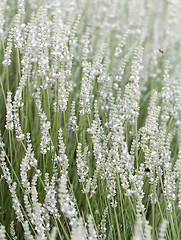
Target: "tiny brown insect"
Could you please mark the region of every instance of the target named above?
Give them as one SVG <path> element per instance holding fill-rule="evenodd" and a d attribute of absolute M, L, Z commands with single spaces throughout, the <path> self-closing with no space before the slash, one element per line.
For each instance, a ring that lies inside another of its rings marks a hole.
<path fill-rule="evenodd" d="M 145 168 L 144 172 L 145 171 L 146 172 L 150 172 L 150 169 L 149 168 Z"/>
<path fill-rule="evenodd" d="M 55 87 L 54 84 L 52 84 L 51 89 L 52 90 L 54 90 Z"/>
<path fill-rule="evenodd" d="M 163 54 L 165 52 L 163 50 L 159 48 L 159 50 L 158 48 L 159 52 Z"/>

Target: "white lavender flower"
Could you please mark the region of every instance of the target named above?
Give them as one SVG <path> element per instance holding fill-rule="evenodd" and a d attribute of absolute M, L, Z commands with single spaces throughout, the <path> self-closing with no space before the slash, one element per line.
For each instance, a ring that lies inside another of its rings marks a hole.
<path fill-rule="evenodd" d="M 100 233 L 99 238 L 103 240 L 106 240 L 107 238 L 107 229 L 106 222 L 107 222 L 106 220 L 108 212 L 108 208 L 107 207 L 103 210 L 105 211 L 103 212 L 101 221 L 99 225 L 99 231 Z"/>
<path fill-rule="evenodd" d="M 71 234 L 71 239 L 74 240 L 78 240 L 76 239 L 82 240 L 86 240 L 87 238 L 87 232 L 85 227 L 84 227 L 82 219 L 78 219 L 80 220 L 73 226 Z"/>
<path fill-rule="evenodd" d="M 107 46 L 106 42 L 105 44 L 104 42 L 100 47 L 100 48 L 97 53 L 93 61 L 92 68 L 90 74 L 90 78 L 91 82 L 93 82 L 96 76 L 100 74 L 101 74 L 102 68 L 103 68 L 103 64 L 102 63 L 103 59 Z"/>
<path fill-rule="evenodd" d="M 57 231 L 57 227 L 54 226 L 51 231 L 50 238 L 50 240 L 56 240 Z"/>
<path fill-rule="evenodd" d="M 88 173 L 89 169 L 88 167 L 87 160 L 88 147 L 85 147 L 84 153 L 82 155 L 82 144 L 80 143 L 78 143 L 77 150 L 77 155 L 76 159 L 77 165 L 77 173 L 79 177 L 79 182 L 83 183 L 85 182 L 87 177 L 88 177 Z"/>
<path fill-rule="evenodd" d="M 80 106 L 80 115 L 83 116 L 87 113 L 88 114 L 90 114 L 91 110 L 90 108 L 91 88 L 90 72 L 91 70 L 91 63 L 85 62 L 87 63 L 84 63 L 83 71 L 83 75 L 81 81 L 81 87 L 79 104 Z"/>
<path fill-rule="evenodd" d="M 24 221 L 22 224 L 24 231 L 24 235 L 27 240 L 34 240 L 34 237 L 33 237 L 29 228 L 29 226 L 28 221 Z"/>
<path fill-rule="evenodd" d="M 172 109 L 172 102 L 171 104 L 172 98 L 172 93 L 170 87 L 170 81 L 169 70 L 170 66 L 169 61 L 166 61 L 165 66 L 164 74 L 163 79 L 162 96 L 162 113 L 161 117 L 162 123 L 161 122 L 162 128 L 166 128 L 166 124 L 170 117 L 169 115 Z"/>
<path fill-rule="evenodd" d="M 66 79 L 65 72 L 63 71 L 59 73 L 59 81 L 58 98 L 58 105 L 59 109 L 63 112 L 65 112 L 67 108 L 68 99 L 70 91 L 70 86 L 68 82 L 66 82 Z"/>
<path fill-rule="evenodd" d="M 142 226 L 143 222 L 142 219 L 138 218 L 135 224 L 134 228 L 134 232 L 132 238 L 132 240 L 142 240 L 143 234 Z"/>
<path fill-rule="evenodd" d="M 69 166 L 67 154 L 66 156 L 66 147 L 63 141 L 63 137 L 62 135 L 63 133 L 61 127 L 59 130 L 58 140 L 59 146 L 59 152 L 58 161 L 61 167 L 62 174 L 67 174 L 68 166 Z"/>
<path fill-rule="evenodd" d="M 89 231 L 89 235 L 88 240 L 97 240 L 97 235 L 96 231 L 94 227 L 93 220 L 93 218 L 90 214 L 88 217 L 88 223 Z"/>
<path fill-rule="evenodd" d="M 132 125 L 134 125 L 137 118 L 138 118 L 139 112 L 139 107 L 140 91 L 139 82 L 140 78 L 141 62 L 142 60 L 143 48 L 140 47 L 140 48 L 135 49 L 132 62 L 132 67 L 131 71 L 130 82 L 126 85 L 123 98 L 122 111 L 125 121 L 129 122 Z"/>
<path fill-rule="evenodd" d="M 99 116 L 97 99 L 94 105 L 94 114 L 95 118 L 92 123 L 90 130 L 89 128 L 89 132 L 92 136 L 93 148 L 94 155 L 96 162 L 96 166 L 92 180 L 91 189 L 92 194 L 94 194 L 97 188 L 97 178 L 100 170 L 105 159 L 102 153 L 102 139 L 104 139 L 104 133 L 103 129 L 101 125 L 101 120 Z"/>
<path fill-rule="evenodd" d="M 30 220 L 32 217 L 32 209 L 30 201 L 28 195 L 29 197 L 29 195 L 25 193 L 24 196 L 24 204 L 26 211 L 27 215 L 29 218 Z"/>
<path fill-rule="evenodd" d="M 77 132 L 78 131 L 77 118 L 75 114 L 75 101 L 72 101 L 70 115 L 70 120 L 69 118 L 71 130 L 74 132 Z"/>
<path fill-rule="evenodd" d="M 157 167 L 162 164 L 161 163 L 159 157 L 159 146 L 158 142 L 159 140 L 159 136 L 158 131 L 159 133 L 158 125 L 158 121 L 160 112 L 160 108 L 161 107 L 157 106 L 158 98 L 159 97 L 158 92 L 154 91 L 153 91 L 148 109 L 148 117 L 147 115 L 145 126 L 140 129 L 141 141 L 141 146 L 143 151 L 145 155 L 145 168 L 147 168 L 150 170 L 150 174 L 148 174 L 148 175 L 150 179 L 150 183 L 153 184 L 153 183 L 154 175 L 153 177 L 155 167 Z"/>
<path fill-rule="evenodd" d="M 0 225 L 0 240 L 6 240 L 6 231 L 4 225 Z"/>
<path fill-rule="evenodd" d="M 128 62 L 130 55 L 131 54 L 128 54 L 121 60 L 121 64 L 120 64 L 118 73 L 116 77 L 116 81 L 119 82 L 121 82 L 124 74 L 125 73 L 125 69 L 126 65 Z"/>
<path fill-rule="evenodd" d="M 42 135 L 40 144 L 41 152 L 42 154 L 46 154 L 48 149 L 49 149 L 50 140 L 49 131 L 50 127 L 51 129 L 50 123 L 47 119 L 47 117 L 44 112 L 42 108 L 41 101 L 41 97 L 40 88 L 38 88 L 37 91 L 36 95 L 35 102 L 38 112 L 40 119 L 40 125 L 41 133 Z"/>
<path fill-rule="evenodd" d="M 151 233 L 152 227 L 150 226 L 148 221 L 146 220 L 145 219 L 144 228 L 144 236 L 146 240 L 152 240 L 152 236 Z"/>
<path fill-rule="evenodd" d="M 181 168 L 180 170 L 181 162 L 181 145 L 180 143 L 178 155 L 178 159 L 176 161 L 174 165 L 173 173 L 174 173 L 176 178 L 179 178 L 181 175 Z"/>
<path fill-rule="evenodd" d="M 12 199 L 12 206 L 16 214 L 17 220 L 21 222 L 24 222 L 24 216 L 21 209 L 21 205 L 17 196 L 16 191 L 17 184 L 15 181 L 10 188 L 11 195 Z"/>
<path fill-rule="evenodd" d="M 5 179 L 9 186 L 11 186 L 12 182 L 11 174 L 9 169 L 6 164 L 5 157 L 6 157 L 6 153 L 5 153 L 4 149 L 2 149 L 0 155 L 0 166 L 2 170 L 2 177 Z"/>
<path fill-rule="evenodd" d="M 49 56 L 48 58 L 49 35 L 48 21 L 46 9 L 41 7 L 38 12 L 38 24 L 37 33 L 38 31 L 37 38 L 37 52 L 38 62 L 37 60 L 38 66 L 38 71 L 39 75 L 43 78 L 45 75 L 46 77 L 46 73 L 49 69 Z M 46 84 L 47 83 L 43 83 L 44 87 Z"/>
<path fill-rule="evenodd" d="M 116 105 L 115 106 L 114 101 L 113 99 L 111 105 L 110 103 L 109 122 L 110 130 L 112 143 L 111 156 L 109 154 L 106 163 L 107 174 L 108 178 L 112 178 L 112 184 L 110 181 L 110 188 L 116 186 L 116 174 L 119 174 L 121 182 L 122 187 L 126 190 L 126 194 L 130 195 L 128 178 L 131 172 L 133 172 L 134 168 L 134 158 L 133 160 L 129 153 L 127 144 L 125 140 L 124 134 L 123 121 L 120 111 L 121 105 Z M 108 159 L 111 158 L 111 161 Z M 114 185 L 113 183 L 114 180 Z"/>
<path fill-rule="evenodd" d="M 9 66 L 11 62 L 11 56 L 13 45 L 13 31 L 12 28 L 9 32 L 8 38 L 7 41 L 7 45 L 5 51 L 3 65 L 5 66 Z"/>
<path fill-rule="evenodd" d="M 103 85 L 102 88 L 104 85 L 104 83 L 105 85 L 107 81 L 110 81 L 109 66 L 110 68 L 110 56 L 105 56 L 105 57 L 102 67 L 100 71 L 100 74 L 97 79 L 97 82 Z"/>
<path fill-rule="evenodd" d="M 22 43 L 23 36 L 22 38 L 21 23 L 21 14 L 16 14 L 14 23 L 13 32 L 14 47 L 18 49 L 22 49 L 23 46 Z"/>
<path fill-rule="evenodd" d="M 19 117 L 19 107 L 23 106 L 22 105 L 21 100 L 22 102 L 22 97 L 23 89 L 26 85 L 28 77 L 29 77 L 31 69 L 31 57 L 32 51 L 31 38 L 31 27 L 30 27 L 26 42 L 27 43 L 24 50 L 24 54 L 22 58 L 21 63 L 22 68 L 21 71 L 22 75 L 20 76 L 20 80 L 19 85 L 15 93 L 15 95 L 13 105 L 14 119 L 14 123 L 16 135 L 16 137 L 18 141 L 22 141 L 24 139 L 24 135 L 21 128 Z M 22 51 L 23 46 L 21 45 L 20 47 Z"/>
<path fill-rule="evenodd" d="M 14 227 L 14 221 L 12 221 L 10 225 L 10 233 L 13 240 L 17 240 L 17 238 Z"/>
<path fill-rule="evenodd" d="M 28 180 L 28 171 L 29 171 L 31 167 L 36 167 L 37 165 L 37 161 L 34 156 L 34 151 L 33 153 L 32 146 L 30 137 L 30 133 L 27 133 L 27 148 L 25 157 L 23 158 L 21 163 L 20 166 L 21 183 L 24 188 L 25 188 L 25 191 L 28 195 L 30 192 L 30 182 Z"/>
<path fill-rule="evenodd" d="M 3 30 L 5 20 L 4 19 L 4 13 L 6 2 L 8 0 L 2 0 L 0 3 L 0 38 L 3 39 L 4 32 L 4 28 Z"/>
<path fill-rule="evenodd" d="M 175 176 L 172 171 L 172 167 L 170 162 L 166 162 L 164 166 L 165 170 L 164 183 L 164 193 L 167 203 L 167 208 L 170 212 L 171 210 L 172 212 L 173 202 L 176 198 L 176 194 L 175 193 L 176 187 Z"/>
<path fill-rule="evenodd" d="M 81 14 L 82 11 L 79 12 L 81 13 L 77 15 L 76 19 L 72 28 L 70 34 L 68 42 L 69 48 L 69 56 L 66 63 L 66 75 L 68 78 L 71 77 L 72 63 L 72 61 L 74 57 L 76 52 L 77 40 L 78 40 L 77 33 L 78 27 L 80 23 L 82 15 Z"/>
<path fill-rule="evenodd" d="M 13 110 L 14 124 L 16 136 L 16 138 L 19 142 L 20 141 L 24 140 L 24 134 L 21 127 L 20 122 L 19 111 L 19 107 L 20 103 L 19 99 L 21 99 L 21 94 L 22 94 L 21 90 L 18 89 L 15 95 L 15 98 L 13 104 Z"/>
<path fill-rule="evenodd" d="M 49 181 L 49 175 L 47 172 L 45 175 L 45 188 L 46 194 L 44 202 L 44 207 L 47 211 L 47 214 L 49 214 L 49 213 L 53 215 L 58 217 L 59 214 L 58 213 L 57 207 L 56 192 L 55 186 L 56 182 L 56 179 L 55 174 L 52 176 L 50 184 Z"/>
<path fill-rule="evenodd" d="M 53 61 L 53 66 L 55 69 L 57 71 L 59 66 L 62 70 L 64 66 L 65 66 L 67 62 L 71 61 L 70 56 L 70 54 L 68 46 L 68 41 L 70 32 L 67 26 L 64 24 L 59 16 L 60 15 L 56 12 L 53 19 L 52 28 L 52 39 L 51 37 L 52 42 L 51 53 Z"/>
<path fill-rule="evenodd" d="M 143 216 L 145 209 L 145 208 L 142 202 L 144 195 L 145 194 L 143 190 L 144 180 L 144 165 L 145 164 L 141 163 L 139 169 L 137 173 L 137 175 L 135 175 L 135 188 L 136 204 L 136 208 L 137 218 L 141 218 Z"/>
<path fill-rule="evenodd" d="M 166 233 L 168 222 L 166 219 L 163 219 L 160 225 L 159 232 L 159 234 L 158 239 L 161 240 L 166 240 Z"/>
<path fill-rule="evenodd" d="M 31 195 L 32 207 L 33 211 L 32 212 L 32 216 L 31 221 L 34 226 L 35 224 L 35 229 L 37 233 L 37 237 L 41 238 L 42 240 L 45 239 L 46 239 L 45 234 L 44 219 L 43 217 L 44 209 L 41 203 L 38 202 L 38 193 L 36 188 L 38 176 L 40 175 L 36 174 L 33 177 L 31 185 Z"/>
<path fill-rule="evenodd" d="M 125 46 L 127 38 L 128 38 L 129 33 L 129 29 L 127 30 L 126 30 L 122 38 L 121 37 L 121 41 L 119 45 L 115 50 L 115 52 L 114 56 L 117 57 L 121 56 L 122 52 L 122 48 Z"/>
<path fill-rule="evenodd" d="M 12 97 L 12 92 L 8 92 L 7 95 L 6 111 L 6 124 L 5 126 L 7 130 L 13 130 L 13 115 L 12 111 L 13 105 L 12 107 L 12 102 L 11 95 Z"/>
<path fill-rule="evenodd" d="M 109 196 L 113 199 L 116 195 L 116 180 L 117 172 L 116 170 L 117 164 L 119 157 L 118 148 L 118 144 L 114 143 L 113 148 L 109 151 L 108 156 L 106 160 L 105 167 L 105 171 L 107 183 L 107 187 L 109 192 Z"/>
<path fill-rule="evenodd" d="M 22 15 L 25 13 L 25 1 L 23 0 L 18 0 L 18 12 L 21 16 Z"/>
<path fill-rule="evenodd" d="M 77 214 L 77 211 L 75 207 L 75 203 L 71 197 L 67 189 L 67 176 L 64 174 L 63 174 L 60 179 L 59 187 L 58 192 L 60 206 L 62 211 L 66 217 L 70 219 L 70 224 L 74 227 L 77 222 L 76 218 Z"/>
<path fill-rule="evenodd" d="M 90 30 L 89 26 L 86 30 L 85 35 L 83 37 L 82 41 L 83 45 L 82 54 L 82 67 L 84 67 L 84 64 L 86 66 L 88 60 L 88 56 L 90 51 L 90 45 L 89 47 L 90 43 L 89 39 L 90 37 Z"/>

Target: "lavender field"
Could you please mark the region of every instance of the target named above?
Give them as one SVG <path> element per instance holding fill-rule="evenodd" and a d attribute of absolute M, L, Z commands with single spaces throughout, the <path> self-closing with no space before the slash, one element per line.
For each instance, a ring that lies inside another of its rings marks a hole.
<path fill-rule="evenodd" d="M 57 239 L 66 240 L 174 240 L 181 239 L 181 30 L 181 1 L 176 0 L 35 0 L 0 0 L 0 240 L 10 239 L 15 240 L 53 240 Z"/>

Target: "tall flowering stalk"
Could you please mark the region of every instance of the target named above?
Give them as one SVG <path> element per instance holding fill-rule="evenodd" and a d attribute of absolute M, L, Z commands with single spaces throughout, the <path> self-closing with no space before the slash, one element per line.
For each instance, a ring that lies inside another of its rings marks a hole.
<path fill-rule="evenodd" d="M 49 149 L 50 139 L 49 135 L 50 123 L 47 119 L 47 118 L 42 108 L 41 101 L 41 93 L 39 88 L 37 89 L 36 98 L 36 105 L 40 119 L 40 126 L 42 135 L 40 144 L 41 152 L 42 154 L 46 154 Z"/>
<path fill-rule="evenodd" d="M 12 97 L 12 92 L 8 92 L 7 95 L 6 112 L 7 110 L 6 117 L 6 123 L 5 128 L 6 126 L 7 130 L 13 130 L 13 125 L 14 127 L 13 120 L 13 109 L 11 95 Z"/>
<path fill-rule="evenodd" d="M 126 85 L 123 98 L 122 111 L 122 113 L 124 117 L 124 121 L 129 122 L 132 126 L 134 125 L 137 118 L 138 118 L 139 112 L 140 89 L 139 83 L 140 79 L 141 61 L 142 63 L 143 48 L 141 47 L 136 49 L 135 50 L 133 56 L 131 71 L 130 80 L 129 78 L 129 83 Z"/>
<path fill-rule="evenodd" d="M 4 28 L 3 30 L 5 20 L 4 19 L 4 12 L 6 4 L 6 0 L 2 0 L 0 4 L 0 38 L 3 39 L 4 32 Z"/>

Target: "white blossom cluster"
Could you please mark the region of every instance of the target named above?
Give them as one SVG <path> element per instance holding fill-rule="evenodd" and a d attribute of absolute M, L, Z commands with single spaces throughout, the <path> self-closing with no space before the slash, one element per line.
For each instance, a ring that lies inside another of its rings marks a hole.
<path fill-rule="evenodd" d="M 25 13 L 25 1 L 23 0 L 18 0 L 18 13 L 22 15 Z"/>
<path fill-rule="evenodd" d="M 83 240 L 87 239 L 87 232 L 85 226 L 84 227 L 82 219 L 79 219 L 78 223 L 74 226 L 72 230 L 71 237 L 72 240 L 76 240 L 77 238 L 81 240 Z"/>
<path fill-rule="evenodd" d="M 151 232 L 152 228 L 148 221 L 138 218 L 134 227 L 134 232 L 132 238 L 132 240 L 136 240 L 140 239 L 149 240 L 154 239 L 152 238 L 152 234 Z M 158 238 L 162 240 L 165 240 L 166 238 L 167 222 L 167 220 L 165 219 L 163 219 L 160 225 L 158 234 Z"/>
<path fill-rule="evenodd" d="M 66 147 L 63 140 L 63 133 L 61 127 L 59 130 L 58 140 L 59 150 L 58 158 L 58 162 L 61 167 L 61 172 L 64 176 L 64 173 L 66 176 L 68 168 L 69 164 L 68 158 L 66 154 Z"/>
<path fill-rule="evenodd" d="M 31 221 L 34 226 L 35 224 L 35 229 L 39 238 L 44 239 L 46 239 L 45 232 L 44 221 L 43 212 L 44 214 L 44 209 L 41 203 L 39 202 L 38 201 L 38 193 L 36 188 L 37 182 L 39 175 L 37 174 L 36 173 L 33 177 L 31 185 L 31 192 L 32 210 L 32 216 Z"/>
<path fill-rule="evenodd" d="M 4 19 L 4 13 L 6 2 L 6 0 L 2 0 L 0 3 L 0 37 L 2 40 L 4 33 L 4 28 L 3 30 L 5 20 Z"/>
<path fill-rule="evenodd" d="M 12 111 L 13 109 L 11 95 L 12 97 L 12 92 L 8 92 L 7 95 L 6 112 L 7 110 L 6 117 L 6 123 L 5 128 L 6 126 L 7 130 L 13 130 L 13 113 Z"/>
<path fill-rule="evenodd" d="M 154 91 L 151 96 L 150 103 L 148 109 L 148 114 L 146 119 L 145 126 L 140 130 L 141 140 L 141 147 L 144 153 L 145 161 L 145 168 L 148 168 L 150 171 L 149 175 L 148 173 L 150 179 L 150 183 L 153 183 L 154 179 L 153 175 L 154 171 L 154 169 L 158 166 L 160 162 L 159 157 L 159 146 L 158 141 L 159 143 L 158 134 L 159 131 L 158 126 L 158 121 L 160 112 L 160 108 L 161 107 L 157 106 L 158 98 L 159 97 L 158 92 Z"/>
<path fill-rule="evenodd" d="M 94 228 L 93 219 L 93 218 L 90 214 L 88 217 L 88 222 L 89 232 L 89 236 L 88 240 L 97 240 L 97 234 Z"/>
<path fill-rule="evenodd" d="M 1 178 L 4 178 L 8 184 L 10 187 L 12 183 L 12 181 L 11 174 L 8 167 L 7 167 L 5 159 L 6 155 L 6 154 L 4 150 L 5 149 L 1 149 L 0 158 L 0 167 L 1 165 L 2 173 Z"/>
<path fill-rule="evenodd" d="M 44 202 L 44 208 L 46 208 L 48 213 L 47 214 L 49 213 L 55 216 L 56 216 L 60 215 L 58 213 L 57 205 L 56 192 L 55 183 L 56 185 L 56 180 L 57 180 L 55 175 L 53 175 L 50 182 L 49 181 L 49 177 L 48 173 L 46 173 L 44 183 L 45 181 L 45 186 L 46 196 Z"/>
<path fill-rule="evenodd" d="M 64 72 L 60 73 L 59 74 L 59 81 L 58 98 L 58 105 L 59 109 L 63 112 L 65 112 L 67 108 L 67 106 L 70 90 L 71 89 L 70 86 L 65 80 L 66 77 Z"/>
<path fill-rule="evenodd" d="M 122 50 L 122 49 L 124 46 L 125 44 L 126 46 L 126 41 L 128 37 L 129 31 L 130 30 L 127 30 L 121 39 L 121 41 L 119 45 L 115 50 L 115 52 L 114 56 L 117 57 L 121 56 Z"/>
<path fill-rule="evenodd" d="M 82 151 L 82 144 L 80 143 L 78 143 L 77 150 L 77 155 L 76 159 L 77 165 L 77 173 L 79 176 L 79 182 L 84 183 L 85 183 L 86 180 L 88 176 L 89 169 L 87 161 L 88 147 L 85 147 L 83 154 Z"/>
<path fill-rule="evenodd" d="M 37 22 L 38 20 L 37 29 L 37 58 L 38 70 L 38 74 L 40 75 L 43 79 L 49 69 L 49 64 L 48 49 L 49 41 L 48 43 L 49 34 L 48 21 L 46 11 L 46 9 L 42 8 L 40 8 L 38 13 Z"/>
<path fill-rule="evenodd" d="M 25 188 L 25 191 L 28 195 L 30 192 L 30 182 L 28 180 L 28 172 L 31 168 L 32 167 L 36 167 L 37 165 L 37 161 L 34 156 L 34 152 L 33 151 L 30 137 L 30 133 L 27 133 L 27 148 L 25 157 L 22 160 L 20 167 L 21 183 L 24 188 Z"/>
<path fill-rule="evenodd" d="M 75 101 L 73 101 L 71 105 L 70 117 L 69 121 L 70 119 L 70 125 L 71 129 L 73 132 L 77 132 L 78 131 L 77 118 L 75 114 Z"/>
<path fill-rule="evenodd" d="M 144 183 L 144 168 L 143 164 L 140 164 L 140 168 L 139 168 L 136 176 L 135 177 L 135 183 L 134 181 L 135 189 L 135 194 L 137 199 L 136 206 L 136 213 L 138 218 L 141 218 L 139 217 L 143 216 L 145 209 L 144 204 L 142 202 L 144 195 L 143 187 Z"/>
<path fill-rule="evenodd" d="M 47 115 L 46 117 L 45 113 L 42 108 L 41 101 L 41 95 L 40 88 L 38 88 L 36 94 L 36 99 L 35 97 L 36 103 L 36 105 L 40 119 L 40 127 L 42 135 L 40 144 L 41 152 L 42 154 L 46 154 L 48 149 L 49 149 L 50 140 L 49 133 L 49 129 L 51 128 L 50 123 L 47 119 Z"/>
<path fill-rule="evenodd" d="M 92 125 L 90 129 L 88 129 L 88 132 L 92 135 L 93 147 L 94 156 L 96 160 L 96 165 L 92 179 L 91 190 L 92 194 L 94 194 L 96 190 L 97 186 L 97 178 L 100 170 L 103 165 L 104 159 L 104 157 L 102 153 L 102 139 L 104 138 L 104 134 L 103 129 L 101 125 L 101 121 L 99 117 L 98 109 L 98 105 L 97 101 L 95 101 L 94 106 L 94 114 L 95 120 L 93 120 Z"/>
<path fill-rule="evenodd" d="M 139 109 L 140 91 L 139 82 L 140 78 L 141 62 L 142 62 L 143 48 L 141 47 L 136 49 L 135 49 L 132 62 L 132 67 L 131 71 L 130 82 L 126 85 L 124 94 L 123 99 L 122 109 L 122 113 L 125 119 L 125 121 L 127 121 L 132 125 L 134 125 L 137 118 L 138 118 L 139 113 Z"/>
<path fill-rule="evenodd" d="M 14 227 L 14 221 L 12 221 L 10 225 L 10 233 L 13 239 L 17 240 L 17 238 Z"/>
<path fill-rule="evenodd" d="M 170 88 L 170 84 L 169 67 L 169 62 L 167 61 L 165 65 L 164 77 L 163 81 L 162 94 L 162 115 L 161 115 L 163 127 L 164 129 L 166 122 L 167 122 L 169 118 L 169 113 L 170 115 L 172 105 L 171 102 L 172 96 L 172 92 Z"/>
<path fill-rule="evenodd" d="M 24 216 L 22 212 L 21 205 L 18 198 L 16 192 L 17 184 L 15 181 L 10 188 L 10 190 L 12 198 L 12 206 L 16 214 L 16 217 L 18 221 L 23 222 L 24 222 Z"/>
<path fill-rule="evenodd" d="M 9 30 L 9 35 L 7 40 L 7 44 L 4 56 L 4 61 L 2 62 L 4 66 L 9 66 L 11 62 L 11 56 L 13 45 L 13 30 L 11 30 L 10 32 Z"/>
<path fill-rule="evenodd" d="M 2 225 L 0 225 L 0 239 L 2 240 L 6 240 L 6 231 L 4 226 Z"/>
<path fill-rule="evenodd" d="M 58 192 L 59 196 L 59 201 L 61 209 L 65 216 L 70 219 L 70 223 L 72 226 L 76 225 L 77 221 L 77 211 L 75 205 L 75 203 L 71 197 L 70 193 L 68 192 L 67 185 L 67 176 L 64 174 L 63 174 L 60 179 Z"/>

